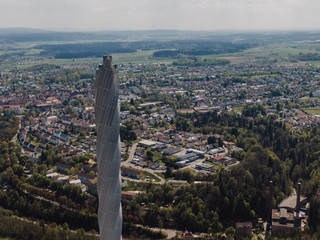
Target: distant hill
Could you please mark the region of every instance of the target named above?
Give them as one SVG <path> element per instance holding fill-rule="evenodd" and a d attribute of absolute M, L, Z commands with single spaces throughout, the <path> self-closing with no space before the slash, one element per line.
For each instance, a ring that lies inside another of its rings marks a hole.
<path fill-rule="evenodd" d="M 16 34 L 29 34 L 42 33 L 46 33 L 51 32 L 46 30 L 41 29 L 27 28 L 0 28 L 0 33 L 1 35 Z"/>
<path fill-rule="evenodd" d="M 170 30 L 153 30 L 119 31 L 56 31 L 28 28 L 0 28 L 0 42 L 12 43 L 17 42 L 73 42 L 111 41 L 125 42 L 142 41 L 163 41 L 186 40 L 203 40 L 239 43 L 247 43 L 264 44 L 284 42 L 301 41 L 307 40 L 312 41 L 320 39 L 320 32 L 264 32 L 260 31 L 254 32 L 210 31 L 192 31 Z"/>

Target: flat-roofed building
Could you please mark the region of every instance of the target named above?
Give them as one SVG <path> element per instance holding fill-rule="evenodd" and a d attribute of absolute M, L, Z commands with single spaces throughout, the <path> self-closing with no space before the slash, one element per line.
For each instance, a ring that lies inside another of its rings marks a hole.
<path fill-rule="evenodd" d="M 156 145 L 157 143 L 158 145 L 158 142 L 150 140 L 142 139 L 144 140 L 142 140 L 138 143 L 138 147 L 139 146 L 146 148 L 150 148 Z"/>
<path fill-rule="evenodd" d="M 197 164 L 195 165 L 196 169 L 200 170 L 204 170 L 209 171 L 214 168 L 213 165 L 203 163 L 201 164 Z"/>

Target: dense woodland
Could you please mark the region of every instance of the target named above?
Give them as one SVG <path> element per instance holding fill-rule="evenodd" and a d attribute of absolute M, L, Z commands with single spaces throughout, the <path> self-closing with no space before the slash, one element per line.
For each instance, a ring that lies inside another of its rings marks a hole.
<path fill-rule="evenodd" d="M 147 41 L 103 42 L 82 43 L 74 44 L 65 44 L 39 45 L 34 48 L 38 49 L 42 49 L 41 55 L 52 56 L 56 58 L 67 59 L 77 58 L 98 57 L 108 54 L 115 53 L 132 53 L 141 50 L 154 50 L 165 49 L 154 52 L 154 57 L 167 57 L 174 58 L 180 55 L 194 56 L 215 54 L 230 53 L 238 52 L 256 46 L 256 44 L 242 43 L 223 42 L 215 40 L 192 40 L 178 41 Z M 177 49 L 175 50 L 164 50 L 166 49 Z"/>
<path fill-rule="evenodd" d="M 296 56 L 292 56 L 291 58 L 292 60 L 305 61 L 319 61 L 320 59 L 320 54 L 316 53 L 300 53 L 300 54 Z"/>
<path fill-rule="evenodd" d="M 182 55 L 195 56 L 217 54 L 232 53 L 241 51 L 256 46 L 255 44 L 237 44 L 230 42 L 226 42 L 198 40 L 198 41 L 195 40 L 191 41 L 179 41 L 173 42 L 177 46 L 178 46 L 176 50 L 162 50 L 154 52 L 154 57 L 166 58 L 177 58 Z"/>

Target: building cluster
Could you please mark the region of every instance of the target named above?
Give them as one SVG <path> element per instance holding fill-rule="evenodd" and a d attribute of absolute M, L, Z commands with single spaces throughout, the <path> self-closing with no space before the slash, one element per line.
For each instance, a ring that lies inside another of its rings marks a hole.
<path fill-rule="evenodd" d="M 147 149 L 175 159 L 176 166 L 183 168 L 188 167 L 193 169 L 200 173 L 207 174 L 209 173 L 219 165 L 230 166 L 238 163 L 239 161 L 235 158 L 230 157 L 226 154 L 233 152 L 233 151 L 242 152 L 243 149 L 235 146 L 233 142 L 222 141 L 222 147 L 218 147 L 218 143 L 208 144 L 208 136 L 201 134 L 195 134 L 179 131 L 175 132 L 171 131 L 167 131 L 170 135 L 170 142 L 168 143 L 161 141 L 157 137 L 149 139 L 142 139 L 137 146 L 139 147 L 134 156 L 131 162 L 131 164 L 141 168 L 148 167 L 154 170 L 165 170 L 166 168 L 158 163 L 148 163 L 145 156 L 146 156 L 144 151 Z M 199 142 L 201 147 L 194 145 L 189 145 L 190 141 Z M 221 139 L 222 135 L 215 134 L 215 137 Z M 179 141 L 175 141 L 177 137 Z"/>
<path fill-rule="evenodd" d="M 287 108 L 280 112 L 282 113 L 284 117 L 284 121 L 291 127 L 294 129 L 299 130 L 303 129 L 304 128 L 308 128 L 317 126 L 320 122 L 320 115 L 308 114 L 298 109 L 294 109 L 288 110 Z"/>
<path fill-rule="evenodd" d="M 295 228 L 299 229 L 299 230 L 303 231 L 308 218 L 307 214 L 307 210 L 305 207 L 307 203 L 307 198 L 301 195 L 301 183 L 298 183 L 297 193 L 291 195 L 286 198 L 280 203 L 276 209 L 272 209 L 272 198 L 273 184 L 270 180 L 269 189 L 269 203 L 268 212 L 269 210 L 268 217 L 268 229 L 274 233 L 279 232 L 287 232 Z"/>
<path fill-rule="evenodd" d="M 131 130 L 141 140 L 129 167 L 141 170 L 145 168 L 156 171 L 165 171 L 166 167 L 159 161 L 151 162 L 146 159 L 146 149 L 174 158 L 177 166 L 181 168 L 190 167 L 201 173 L 209 173 L 220 164 L 228 167 L 238 163 L 233 152 L 241 153 L 243 149 L 226 140 L 224 135 L 212 134 L 194 133 L 188 130 L 178 131 L 173 127 L 179 113 L 185 113 L 229 110 L 235 107 L 254 104 L 266 104 L 291 102 L 298 98 L 308 97 L 312 94 L 315 98 L 319 92 L 319 81 L 320 75 L 311 66 L 269 65 L 255 63 L 209 66 L 176 66 L 171 63 L 152 63 L 148 64 L 119 64 L 118 69 L 120 82 L 121 124 L 133 123 L 137 125 Z M 42 84 L 60 71 L 79 70 L 94 73 L 95 65 L 66 65 L 59 68 L 51 68 L 32 71 L 25 73 L 9 72 L 1 72 L 0 91 L 0 108 L 5 109 L 11 109 L 17 114 L 22 114 L 19 141 L 26 155 L 35 161 L 48 144 L 54 145 L 59 155 L 68 161 L 72 160 L 74 156 L 90 154 L 93 160 L 96 155 L 94 98 L 93 79 L 79 79 L 72 84 L 54 80 L 49 84 Z M 278 118 L 297 130 L 317 125 L 320 120 L 318 115 L 305 113 L 297 108 L 283 108 L 279 110 L 273 106 L 266 108 L 266 115 L 277 114 Z M 311 106 L 309 102 L 301 101 L 301 107 L 315 107 L 320 105 L 320 101 L 314 98 Z M 126 147 L 123 143 L 120 150 L 124 156 L 127 151 Z M 14 79 L 19 83 L 11 86 L 7 84 Z M 209 136 L 215 138 L 213 143 L 208 141 Z M 148 95 L 147 101 L 144 100 L 144 95 Z"/>
<path fill-rule="evenodd" d="M 314 97 L 318 94 L 320 74 L 311 67 L 307 66 L 276 65 L 268 66 L 264 64 L 242 64 L 218 66 L 200 66 L 194 67 L 182 66 L 174 67 L 170 64 L 158 63 L 159 64 L 140 65 L 136 64 L 124 65 L 120 65 L 124 72 L 128 73 L 130 68 L 139 69 L 139 73 L 124 76 L 121 80 L 123 84 L 130 84 L 135 86 L 130 89 L 135 89 L 131 94 L 139 92 L 137 90 L 156 93 L 160 96 L 163 95 L 170 96 L 183 95 L 188 96 L 191 105 L 199 110 L 210 110 L 218 108 L 233 107 L 246 104 L 260 103 L 264 104 L 269 103 L 275 103 L 283 101 L 288 101 L 310 95 L 310 88 L 314 93 Z"/>
<path fill-rule="evenodd" d="M 95 155 L 96 153 L 96 141 L 94 131 L 95 126 L 93 117 L 85 119 L 65 114 L 58 109 L 56 110 L 52 110 L 51 113 L 45 111 L 38 114 L 32 118 L 25 117 L 21 118 L 21 127 L 19 131 L 19 142 L 26 150 L 35 153 L 39 156 L 42 150 L 46 149 L 47 144 L 55 145 L 59 155 L 69 161 L 74 156 L 89 153 Z M 91 110 L 84 110 L 83 115 L 88 114 L 85 116 L 91 115 L 93 111 Z M 82 132 L 89 133 L 85 136 L 81 136 Z"/>
<path fill-rule="evenodd" d="M 96 168 L 84 165 L 73 174 L 70 174 L 71 170 L 76 170 L 70 165 L 62 163 L 57 163 L 56 165 L 57 171 L 48 173 L 46 176 L 52 180 L 61 182 L 65 184 L 75 184 L 81 187 L 82 191 L 91 194 L 96 194 L 96 187 L 94 183 L 96 180 L 97 170 Z"/>

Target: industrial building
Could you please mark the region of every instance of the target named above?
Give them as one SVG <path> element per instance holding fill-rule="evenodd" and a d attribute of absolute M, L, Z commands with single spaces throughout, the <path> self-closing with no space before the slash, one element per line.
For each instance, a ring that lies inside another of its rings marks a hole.
<path fill-rule="evenodd" d="M 269 196 L 268 205 L 269 203 L 268 212 L 268 225 L 267 230 L 271 230 L 272 233 L 279 232 L 285 232 L 289 231 L 293 228 L 297 228 L 303 231 L 304 227 L 304 223 L 307 219 L 306 211 L 302 211 L 302 209 L 307 203 L 307 198 L 301 195 L 301 183 L 298 183 L 297 194 L 293 194 L 284 199 L 278 206 L 276 209 L 272 209 L 272 198 L 273 184 L 270 180 L 269 189 Z"/>

